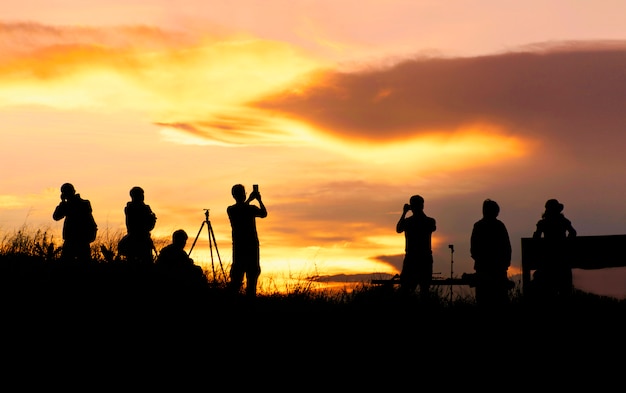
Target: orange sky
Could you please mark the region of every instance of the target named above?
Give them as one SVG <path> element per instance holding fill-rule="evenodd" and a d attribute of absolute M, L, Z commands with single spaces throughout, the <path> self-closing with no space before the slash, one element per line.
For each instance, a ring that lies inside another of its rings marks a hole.
<path fill-rule="evenodd" d="M 568 1 L 530 1 L 516 7 L 493 1 L 447 3 L 445 7 L 426 1 L 264 1 L 158 1 L 110 2 L 26 1 L 4 6 L 0 24 L 0 111 L 3 127 L 0 154 L 5 169 L 0 190 L 0 230 L 8 233 L 25 225 L 59 233 L 62 223 L 51 220 L 62 182 L 72 182 L 82 196 L 91 200 L 102 235 L 114 236 L 124 230 L 123 210 L 131 186 L 140 185 L 158 218 L 154 237 L 168 239 L 173 230 L 183 227 L 194 239 L 208 208 L 224 265 L 230 262 L 230 229 L 226 215 L 232 184 L 259 185 L 270 215 L 259 222 L 263 275 L 265 279 L 399 271 L 405 239 L 394 231 L 403 206 L 414 193 L 425 197 L 425 212 L 438 221 L 434 238 L 435 270 L 447 276 L 450 270 L 449 244 L 455 244 L 454 273 L 472 272 L 468 242 L 473 223 L 480 218 L 482 199 L 496 199 L 515 248 L 511 274 L 519 271 L 519 238 L 530 236 L 548 198 L 558 198 L 581 236 L 626 233 L 626 217 L 623 152 L 626 140 L 626 48 L 625 3 L 615 0 L 573 6 Z M 208 239 L 203 235 L 191 256 L 206 265 Z M 606 279 L 592 289 L 626 296 L 626 283 L 603 288 Z M 576 284 L 588 289 L 595 278 Z"/>

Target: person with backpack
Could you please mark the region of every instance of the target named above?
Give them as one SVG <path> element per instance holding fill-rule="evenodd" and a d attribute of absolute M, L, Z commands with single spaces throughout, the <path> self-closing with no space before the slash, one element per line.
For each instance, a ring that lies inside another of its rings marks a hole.
<path fill-rule="evenodd" d="M 153 252 L 155 248 L 153 241 L 151 237 L 151 232 L 155 226 L 157 217 L 149 205 L 145 204 L 145 197 L 144 190 L 140 187 L 136 186 L 130 189 L 131 201 L 128 201 L 124 209 L 127 233 L 120 241 L 118 245 L 118 252 L 126 257 L 126 261 L 141 263 L 152 263 L 154 259 Z"/>
<path fill-rule="evenodd" d="M 61 201 L 55 209 L 53 213 L 53 220 L 58 221 L 65 219 L 63 226 L 62 236 L 64 240 L 61 253 L 61 260 L 68 262 L 76 262 L 74 261 L 86 262 L 91 260 L 91 249 L 90 244 L 95 240 L 97 232 L 97 226 L 92 213 L 92 207 L 90 201 L 82 198 L 76 191 L 74 186 L 70 183 L 64 183 L 61 187 Z"/>

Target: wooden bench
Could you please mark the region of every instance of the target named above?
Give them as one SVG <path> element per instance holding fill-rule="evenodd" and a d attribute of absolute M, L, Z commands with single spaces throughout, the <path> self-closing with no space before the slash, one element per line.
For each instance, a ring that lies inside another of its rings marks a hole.
<path fill-rule="evenodd" d="M 566 245 L 563 252 L 563 258 L 566 258 L 570 263 L 571 268 L 575 268 L 587 270 L 620 267 L 626 267 L 626 235 L 602 235 L 598 236 L 580 236 L 566 239 Z M 549 263 L 544 256 L 545 239 L 521 238 L 522 288 L 524 295 L 529 293 L 532 273 L 539 268 L 545 263 Z"/>

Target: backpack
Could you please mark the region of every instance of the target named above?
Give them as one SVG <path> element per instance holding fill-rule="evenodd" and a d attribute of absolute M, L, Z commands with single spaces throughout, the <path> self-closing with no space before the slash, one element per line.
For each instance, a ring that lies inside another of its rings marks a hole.
<path fill-rule="evenodd" d="M 156 217 L 155 213 L 152 212 L 149 206 L 148 205 L 148 209 L 150 213 L 148 217 L 147 218 L 147 222 L 146 222 L 148 230 L 151 231 L 153 230 L 156 224 L 157 217 Z"/>
<path fill-rule="evenodd" d="M 98 227 L 93 216 L 90 212 L 86 220 L 86 225 L 85 229 L 90 243 L 94 242 L 97 236 Z"/>

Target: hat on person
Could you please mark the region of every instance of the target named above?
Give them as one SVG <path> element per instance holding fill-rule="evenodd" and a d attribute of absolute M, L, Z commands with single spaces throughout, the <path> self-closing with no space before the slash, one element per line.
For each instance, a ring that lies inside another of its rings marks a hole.
<path fill-rule="evenodd" d="M 549 199 L 546 203 L 545 205 L 545 209 L 551 211 L 557 212 L 559 213 L 563 211 L 564 205 L 560 203 L 557 199 Z"/>

